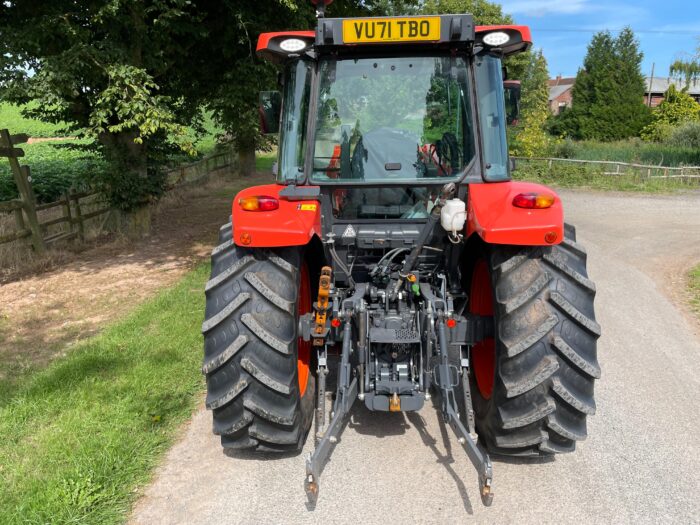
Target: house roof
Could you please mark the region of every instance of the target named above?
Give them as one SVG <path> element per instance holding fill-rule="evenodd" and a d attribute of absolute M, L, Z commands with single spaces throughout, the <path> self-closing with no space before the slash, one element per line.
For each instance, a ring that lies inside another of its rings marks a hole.
<path fill-rule="evenodd" d="M 650 90 L 650 77 L 645 77 L 645 93 L 665 93 L 671 84 L 675 85 L 678 90 L 684 89 L 686 85 L 684 81 L 671 78 L 667 78 L 653 77 Z M 700 95 L 700 80 L 696 80 L 690 83 L 688 93 L 692 95 Z"/>
<path fill-rule="evenodd" d="M 547 80 L 550 87 L 564 85 L 574 85 L 576 78 L 574 77 L 563 77 L 559 76 L 556 78 Z"/>
<path fill-rule="evenodd" d="M 549 86 L 549 95 L 548 99 L 551 101 L 557 98 L 564 93 L 572 88 L 574 84 L 564 84 L 566 85 Z"/>
<path fill-rule="evenodd" d="M 687 87 L 684 81 L 672 78 L 653 77 L 653 83 L 651 77 L 645 77 L 645 93 L 655 93 L 662 94 L 666 92 L 671 84 L 675 85 L 679 91 Z M 557 77 L 559 78 L 549 80 L 549 96 L 548 98 L 550 102 L 572 88 L 575 82 L 575 77 L 565 78 Z M 690 83 L 688 90 L 689 95 L 700 96 L 700 79 Z"/>

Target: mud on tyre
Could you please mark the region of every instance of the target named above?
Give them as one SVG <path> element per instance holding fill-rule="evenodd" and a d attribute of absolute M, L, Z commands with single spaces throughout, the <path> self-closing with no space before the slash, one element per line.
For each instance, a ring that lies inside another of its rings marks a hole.
<path fill-rule="evenodd" d="M 296 451 L 302 448 L 312 420 L 315 385 L 315 379 L 310 370 L 310 346 L 298 339 L 298 316 L 311 310 L 309 277 L 300 249 L 292 248 L 270 250 L 246 249 L 234 245 L 231 240 L 231 222 L 221 228 L 219 238 L 220 243 L 213 251 L 211 277 L 206 286 L 206 310 L 202 331 L 204 335 L 204 359 L 202 370 L 206 376 L 207 388 L 206 407 L 213 411 L 213 432 L 220 435 L 223 448 L 271 451 Z"/>
<path fill-rule="evenodd" d="M 548 247 L 489 246 L 475 263 L 471 275 L 470 312 L 482 315 L 495 315 L 495 338 L 481 342 L 471 350 L 472 387 L 477 428 L 480 438 L 491 452 L 503 455 L 533 456 L 574 451 L 576 441 L 586 438 L 586 417 L 595 413 L 594 380 L 600 377 L 600 368 L 597 360 L 596 345 L 600 332 L 593 310 L 595 284 L 587 277 L 585 249 L 576 242 L 575 229 L 566 224 L 564 241 L 560 245 Z"/>

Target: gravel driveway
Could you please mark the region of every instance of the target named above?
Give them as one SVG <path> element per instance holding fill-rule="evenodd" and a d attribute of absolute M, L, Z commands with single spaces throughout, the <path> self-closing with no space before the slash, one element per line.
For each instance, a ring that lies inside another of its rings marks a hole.
<path fill-rule="evenodd" d="M 700 523 L 700 324 L 683 309 L 683 276 L 689 265 L 700 260 L 700 194 L 673 196 L 649 196 L 562 191 L 568 221 L 577 225 L 579 241 L 589 249 L 589 274 L 597 284 L 597 318 L 604 332 L 598 347 L 603 376 L 596 386 L 597 414 L 589 419 L 589 437 L 574 453 L 546 462 L 494 461 L 494 504 L 490 509 L 482 506 L 478 495 L 476 474 L 450 430 L 445 428 L 430 405 L 414 414 L 372 413 L 358 405 L 321 479 L 320 499 L 315 512 L 307 510 L 303 486 L 304 462 L 310 443 L 302 455 L 280 458 L 228 457 L 222 453 L 218 437 L 211 434 L 211 415 L 202 409 L 195 414 L 179 443 L 172 448 L 132 515 L 133 524 L 352 523 L 372 524 L 417 523 Z"/>

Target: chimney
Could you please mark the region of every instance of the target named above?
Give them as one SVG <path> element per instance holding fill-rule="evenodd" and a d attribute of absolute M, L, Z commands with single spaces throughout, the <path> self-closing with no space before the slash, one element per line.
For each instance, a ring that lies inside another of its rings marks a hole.
<path fill-rule="evenodd" d="M 560 84 L 561 80 L 561 78 L 562 78 L 560 74 L 558 74 L 556 78 L 556 84 L 554 85 L 558 86 Z"/>

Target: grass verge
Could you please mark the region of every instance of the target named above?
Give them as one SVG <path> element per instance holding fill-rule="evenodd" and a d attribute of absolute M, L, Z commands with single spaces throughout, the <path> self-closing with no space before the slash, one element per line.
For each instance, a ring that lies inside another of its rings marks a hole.
<path fill-rule="evenodd" d="M 666 179 L 659 177 L 646 177 L 632 174 L 626 175 L 605 175 L 601 167 L 586 165 L 569 165 L 557 164 L 549 168 L 546 161 L 528 160 L 518 160 L 517 168 L 513 175 L 514 179 L 527 181 L 567 188 L 581 188 L 610 191 L 623 191 L 653 193 L 670 193 L 687 190 L 700 190 L 700 179 Z"/>
<path fill-rule="evenodd" d="M 75 347 L 68 356 L 37 372 L 24 374 L 19 381 L 0 383 L 0 503 L 0 523 L 120 523 L 124 521 L 140 486 L 147 482 L 161 455 L 173 441 L 178 428 L 191 414 L 203 385 L 199 370 L 201 342 L 200 330 L 203 308 L 203 287 L 208 275 L 208 265 L 201 265 L 179 283 L 138 308 L 127 318 L 106 329 L 102 334 Z"/>
<path fill-rule="evenodd" d="M 690 301 L 691 308 L 700 318 L 700 264 L 695 267 L 689 272 L 689 285 Z"/>
<path fill-rule="evenodd" d="M 609 142 L 600 142 L 591 140 L 579 141 L 566 140 L 553 147 L 550 156 L 584 160 L 602 160 L 668 166 L 700 166 L 700 152 L 697 148 L 674 146 L 668 144 L 647 142 L 637 138 L 631 139 Z"/>

